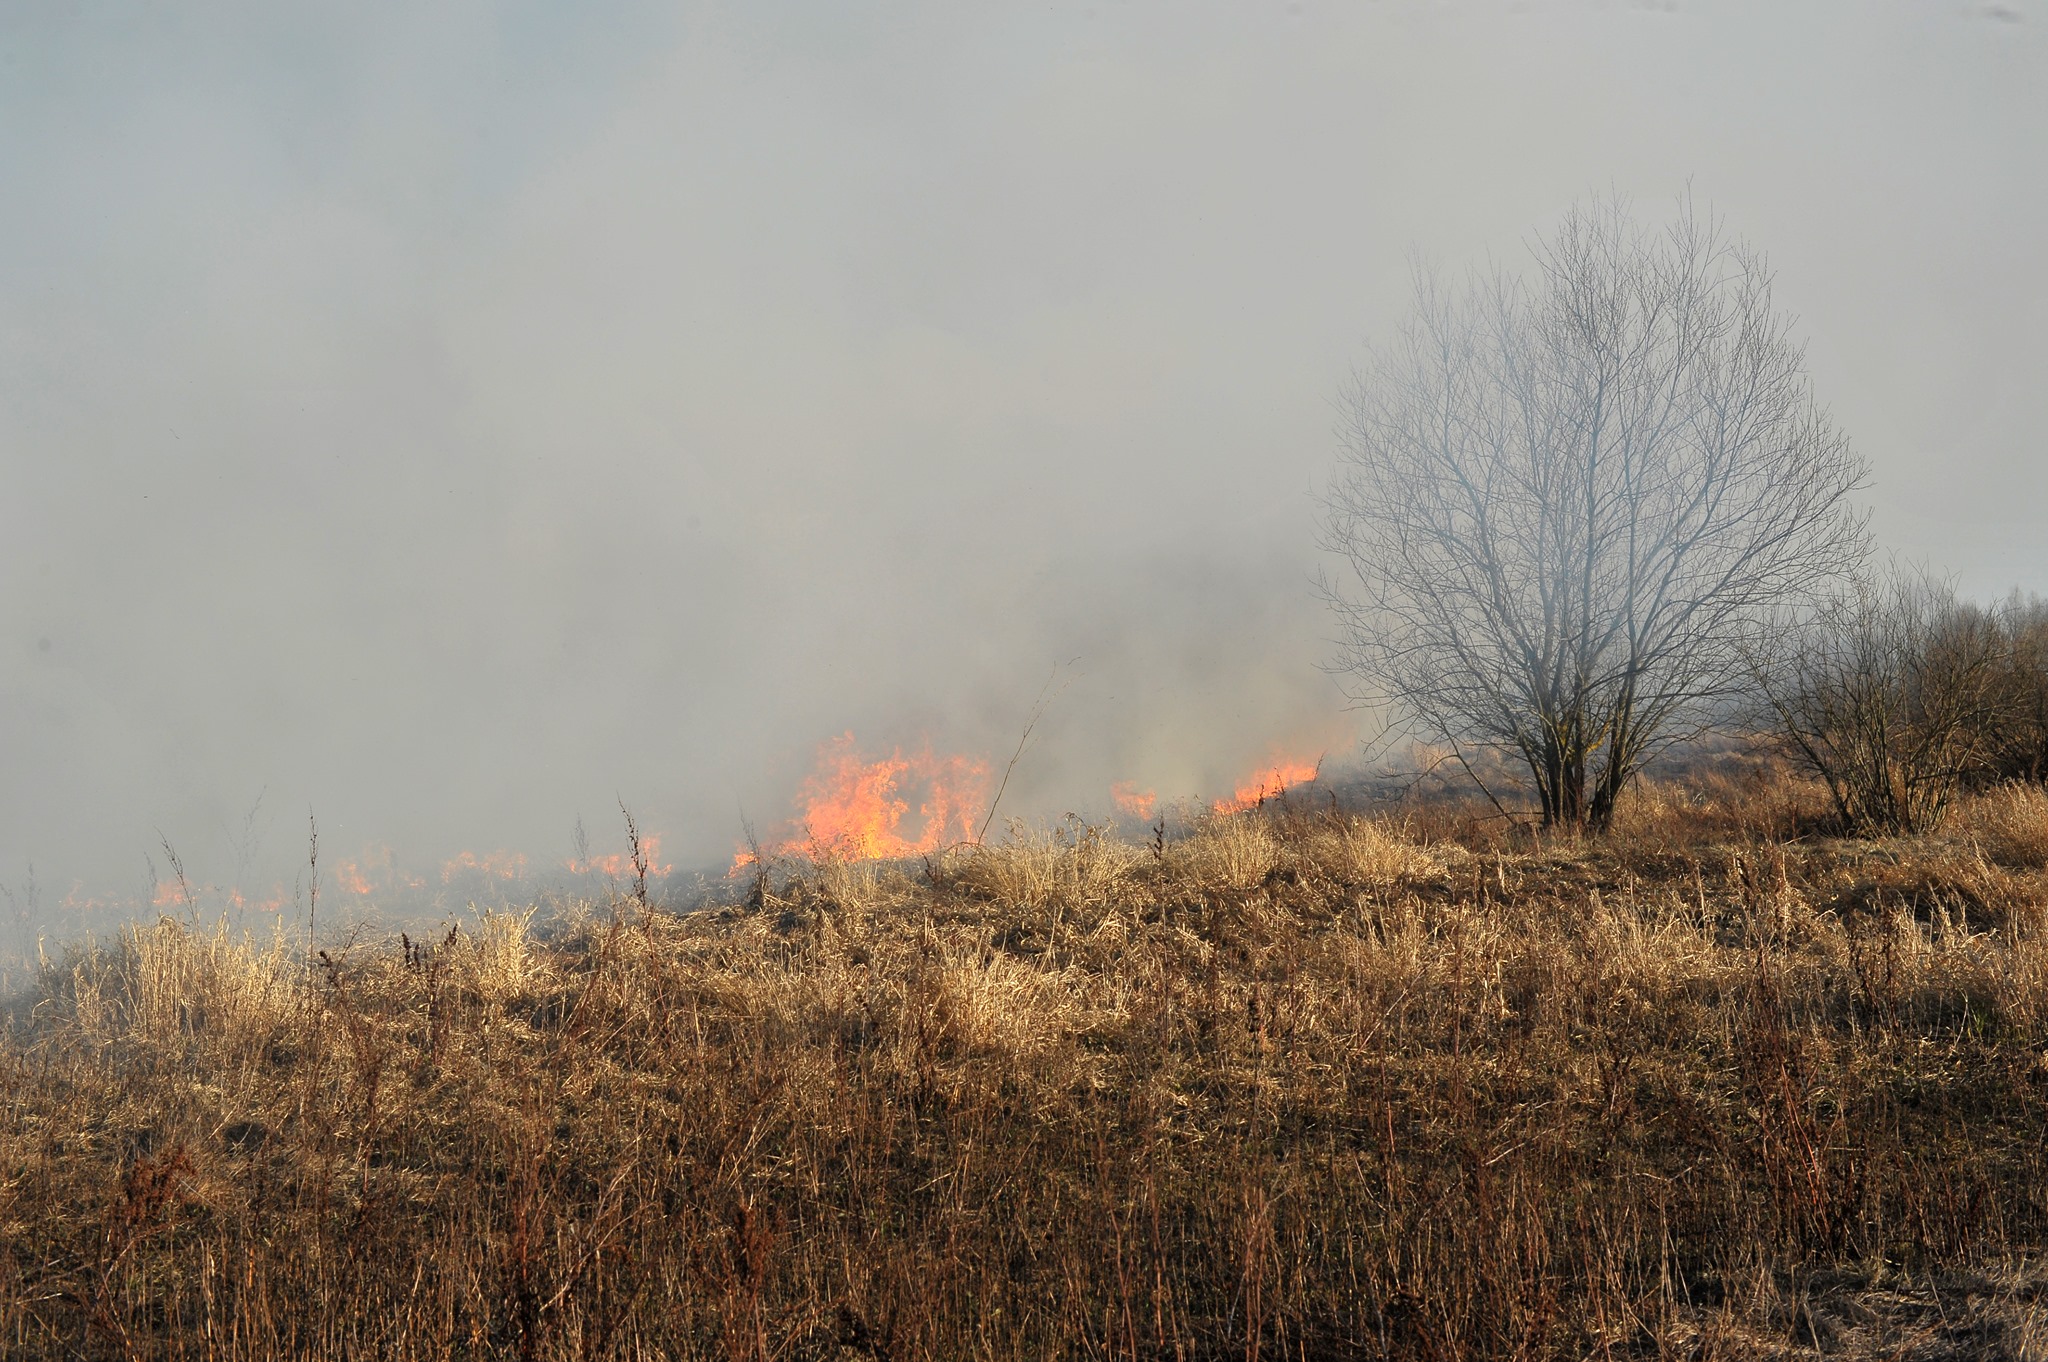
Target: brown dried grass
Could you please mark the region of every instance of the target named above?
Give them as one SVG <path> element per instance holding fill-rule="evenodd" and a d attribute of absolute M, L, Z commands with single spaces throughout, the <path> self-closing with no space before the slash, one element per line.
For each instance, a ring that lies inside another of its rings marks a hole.
<path fill-rule="evenodd" d="M 2048 791 L 2039 786 L 2014 783 L 2000 787 L 1966 803 L 1957 820 L 1965 835 L 1975 835 L 1989 856 L 2004 867 L 2034 871 L 2048 866 Z"/>
<path fill-rule="evenodd" d="M 430 942 L 338 941 L 311 967 L 287 947 L 161 921 L 51 968 L 0 1044 L 0 1350 L 12 1357 L 780 1358 L 2041 1356 L 2048 1115 L 2048 875 L 1986 843 L 1775 841 L 1716 794 L 1657 790 L 1604 842 L 1537 845 L 1417 813 L 1406 824 L 1292 807 L 1208 822 L 1155 849 L 1074 822 L 903 867 L 831 864 L 785 867 L 754 907 L 679 918 L 626 905 L 542 924 L 528 914 L 486 917 Z M 1980 812 L 1981 831 L 2028 814 L 2019 797 Z"/>

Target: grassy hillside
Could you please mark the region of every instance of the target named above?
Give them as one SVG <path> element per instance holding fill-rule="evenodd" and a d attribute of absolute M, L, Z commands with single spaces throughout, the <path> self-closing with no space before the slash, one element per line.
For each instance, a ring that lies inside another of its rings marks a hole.
<path fill-rule="evenodd" d="M 1651 788 L 1605 843 L 1544 846 L 1442 810 L 1395 822 L 1306 807 L 1212 819 L 1181 839 L 1134 846 L 1074 824 L 910 866 L 783 865 L 748 907 L 681 918 L 630 903 L 552 921 L 492 916 L 419 941 L 330 942 L 319 961 L 166 920 L 51 969 L 0 1040 L 0 1350 L 10 1357 L 1041 1358 L 2048 1356 L 2039 1252 L 2048 1239 L 2048 797 L 2009 792 L 1972 805 L 1936 839 L 1879 844 L 1796 837 L 1796 790 Z"/>

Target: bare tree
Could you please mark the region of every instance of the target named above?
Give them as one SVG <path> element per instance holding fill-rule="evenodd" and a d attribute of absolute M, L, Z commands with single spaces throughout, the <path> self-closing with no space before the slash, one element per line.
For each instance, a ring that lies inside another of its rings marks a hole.
<path fill-rule="evenodd" d="M 1625 783 L 1662 744 L 1699 733 L 1744 677 L 1739 640 L 1764 613 L 1851 568 L 1865 555 L 1864 524 L 1848 503 L 1864 466 L 1810 394 L 1802 349 L 1772 302 L 1772 275 L 1763 258 L 1686 202 L 1668 230 L 1646 230 L 1616 201 L 1579 205 L 1536 250 L 1532 279 L 1494 272 L 1455 292 L 1418 270 L 1414 312 L 1394 345 L 1378 353 L 1347 392 L 1344 461 L 1326 496 L 1325 547 L 1349 560 L 1357 586 L 1328 588 L 1344 625 L 1345 667 L 1428 736 L 1460 754 L 1486 748 L 1527 765 L 1546 826 L 1605 828 Z"/>
<path fill-rule="evenodd" d="M 1754 650 L 1757 688 L 1776 715 L 1782 738 L 1797 758 L 1827 784 L 1842 831 L 1861 834 L 1914 833 L 1932 829 L 1965 784 L 1995 776 L 1998 760 L 2018 721 L 2025 720 L 2024 695 L 2016 688 L 2014 636 L 1998 614 L 1960 602 L 1948 586 L 1925 575 L 1894 570 L 1877 582 L 1861 582 L 1803 618 L 1785 618 Z"/>
<path fill-rule="evenodd" d="M 2015 591 L 1995 612 L 2009 649 L 2000 689 L 2006 702 L 1995 765 L 1995 775 L 2004 779 L 2048 783 L 2048 600 Z"/>

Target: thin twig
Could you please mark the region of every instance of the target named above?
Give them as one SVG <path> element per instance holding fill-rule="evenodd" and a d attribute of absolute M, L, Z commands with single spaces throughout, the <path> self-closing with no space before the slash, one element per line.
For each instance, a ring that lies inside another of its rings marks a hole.
<path fill-rule="evenodd" d="M 1013 771 L 1024 750 L 1035 727 L 1046 711 L 1072 681 L 1071 675 L 1056 691 L 1052 690 L 1053 682 L 1057 680 L 1061 664 L 1055 664 L 1022 731 L 1018 745 L 1007 765 L 995 796 L 974 840 L 978 843 L 984 840 L 989 826 L 992 822 Z M 1063 665 L 1071 666 L 1080 661 L 1078 657 Z"/>

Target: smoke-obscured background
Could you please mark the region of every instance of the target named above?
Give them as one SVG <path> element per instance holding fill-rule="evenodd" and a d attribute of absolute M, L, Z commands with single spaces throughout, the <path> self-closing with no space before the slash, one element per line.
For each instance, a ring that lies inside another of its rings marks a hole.
<path fill-rule="evenodd" d="M 2047 589 L 2048 290 L 2048 9 L 1947 3 L 1072 5 L 623 4 L 9 7 L 0 24 L 0 882 L 36 871 L 45 894 L 133 890 L 168 837 L 196 881 L 289 878 L 313 808 L 331 856 L 386 846 L 425 865 L 473 848 L 566 858 L 578 815 L 608 850 L 622 797 L 677 865 L 723 861 L 748 816 L 773 825 L 822 741 L 849 730 L 874 751 L 923 741 L 1003 762 L 1056 663 L 1068 679 L 1014 776 L 1007 812 L 1101 809 L 1116 778 L 1175 794 L 1219 791 L 1275 750 L 1340 750 L 1355 728 L 1322 664 L 1329 625 L 1313 596 L 1315 490 L 1332 465 L 1336 391 L 1405 307 L 1411 258 L 1511 261 L 1578 196 L 1618 191 L 1655 218 L 1686 185 L 1774 258 L 1782 302 L 1802 317 L 1816 389 L 1874 467 L 1868 499 L 1881 543 L 1955 573 L 1968 594 Z"/>

